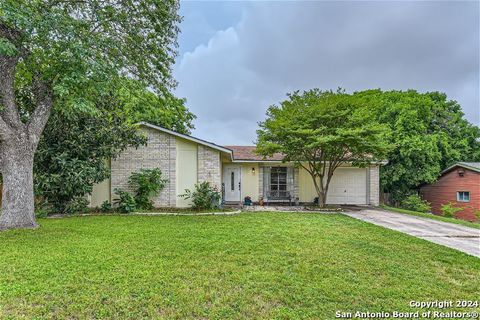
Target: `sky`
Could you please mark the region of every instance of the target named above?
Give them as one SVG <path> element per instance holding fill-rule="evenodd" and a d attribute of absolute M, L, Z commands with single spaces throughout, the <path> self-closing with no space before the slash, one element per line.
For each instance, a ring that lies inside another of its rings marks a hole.
<path fill-rule="evenodd" d="M 460 103 L 467 119 L 476 125 L 480 125 L 480 1 L 441 1 L 375 2 L 347 1 L 329 2 L 323 1 L 287 2 L 283 1 L 247 2 L 213 1 L 182 1 L 180 13 L 183 17 L 179 39 L 179 52 L 173 72 L 178 83 L 176 95 L 187 99 L 187 106 L 196 115 L 194 136 L 222 145 L 254 145 L 258 122 L 265 120 L 265 111 L 271 105 L 286 99 L 286 93 L 313 88 L 328 89 L 344 88 L 349 92 L 373 88 L 390 89 L 415 89 L 419 91 L 440 91 Z"/>

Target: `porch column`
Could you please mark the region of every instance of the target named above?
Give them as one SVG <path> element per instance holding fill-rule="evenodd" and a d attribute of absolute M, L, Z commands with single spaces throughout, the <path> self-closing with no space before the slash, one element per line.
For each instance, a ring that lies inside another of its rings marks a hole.
<path fill-rule="evenodd" d="M 293 199 L 295 203 L 299 200 L 299 168 L 297 165 L 294 169 L 294 175 L 293 180 L 294 184 L 293 193 Z"/>

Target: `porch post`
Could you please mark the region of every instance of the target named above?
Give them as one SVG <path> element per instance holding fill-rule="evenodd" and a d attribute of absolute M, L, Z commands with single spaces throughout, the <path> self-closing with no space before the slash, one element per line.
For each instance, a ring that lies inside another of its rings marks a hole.
<path fill-rule="evenodd" d="M 259 164 L 259 170 L 258 179 L 259 179 L 258 183 L 259 189 L 259 201 L 262 197 L 264 200 L 264 185 L 263 187 L 264 181 L 264 169 L 263 165 Z"/>
<path fill-rule="evenodd" d="M 295 166 L 294 171 L 293 184 L 294 182 L 293 195 L 294 201 L 296 205 L 298 205 L 299 199 L 299 167 L 297 166 Z"/>

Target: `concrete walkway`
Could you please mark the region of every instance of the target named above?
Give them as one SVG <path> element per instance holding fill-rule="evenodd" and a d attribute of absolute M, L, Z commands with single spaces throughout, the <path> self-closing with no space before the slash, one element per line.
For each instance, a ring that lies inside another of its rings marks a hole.
<path fill-rule="evenodd" d="M 366 209 L 361 211 L 351 212 L 345 212 L 348 216 L 411 235 L 432 242 L 458 250 L 480 258 L 480 229 L 477 229 L 450 223 L 427 218 L 419 217 L 378 209 Z"/>

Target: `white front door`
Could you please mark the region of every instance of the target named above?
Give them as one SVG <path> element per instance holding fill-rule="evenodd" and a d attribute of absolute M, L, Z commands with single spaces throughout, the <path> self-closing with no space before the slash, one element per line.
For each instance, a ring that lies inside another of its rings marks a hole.
<path fill-rule="evenodd" d="M 241 168 L 238 166 L 224 166 L 224 173 L 225 195 L 225 201 L 240 201 L 241 193 L 240 188 L 241 190 Z"/>

